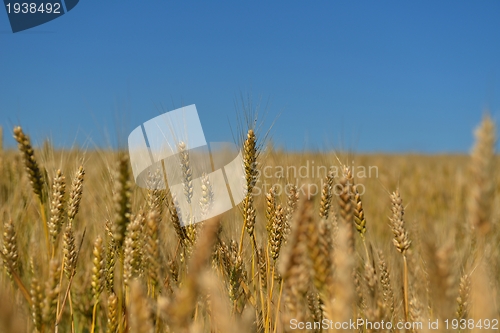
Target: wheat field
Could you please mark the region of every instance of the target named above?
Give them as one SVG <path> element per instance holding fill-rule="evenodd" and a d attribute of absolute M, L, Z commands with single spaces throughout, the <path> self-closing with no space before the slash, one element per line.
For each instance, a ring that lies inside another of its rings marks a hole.
<path fill-rule="evenodd" d="M 351 152 L 285 152 L 266 144 L 257 131 L 249 127 L 241 136 L 245 175 L 246 198 L 235 208 L 215 218 L 183 227 L 176 210 L 176 200 L 165 190 L 139 188 L 134 184 L 128 156 L 125 151 L 68 149 L 56 150 L 49 142 L 35 149 L 28 135 L 18 126 L 10 132 L 18 143 L 18 150 L 0 148 L 0 199 L 2 271 L 0 278 L 0 332 L 129 332 L 133 333 L 172 332 L 469 332 L 498 331 L 500 314 L 500 179 L 496 176 L 496 125 L 487 114 L 475 130 L 475 142 L 470 155 L 358 154 Z M 189 156 L 186 152 L 182 160 L 187 194 L 191 189 Z M 210 182 L 205 182 L 203 201 L 218 200 L 210 194 Z M 159 175 L 150 175 L 149 182 L 153 185 Z"/>

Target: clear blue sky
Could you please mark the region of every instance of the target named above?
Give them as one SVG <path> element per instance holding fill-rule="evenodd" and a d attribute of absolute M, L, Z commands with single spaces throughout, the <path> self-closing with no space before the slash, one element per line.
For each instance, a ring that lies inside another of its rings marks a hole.
<path fill-rule="evenodd" d="M 13 125 L 21 124 L 36 141 L 50 135 L 58 145 L 70 146 L 74 141 L 102 146 L 127 137 L 130 130 L 161 112 L 185 105 L 196 104 L 208 141 L 232 141 L 229 123 L 235 128 L 237 108 L 241 95 L 251 94 L 255 104 L 262 102 L 261 114 L 265 112 L 264 129 L 278 118 L 271 132 L 272 139 L 277 145 L 292 149 L 346 148 L 359 151 L 468 152 L 473 142 L 472 133 L 487 106 L 498 122 L 500 105 L 500 1 L 494 1 L 196 1 L 82 0 L 72 11 L 55 20 L 24 32 L 12 34 L 5 10 L 0 9 L 0 123 L 4 128 L 6 144 L 14 144 L 10 132 Z"/>

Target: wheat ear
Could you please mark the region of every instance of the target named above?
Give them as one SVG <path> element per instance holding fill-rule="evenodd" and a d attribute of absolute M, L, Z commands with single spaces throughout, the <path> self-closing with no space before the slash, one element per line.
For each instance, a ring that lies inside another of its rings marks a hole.
<path fill-rule="evenodd" d="M 344 174 L 339 183 L 340 187 L 340 193 L 338 197 L 338 204 L 339 202 L 341 221 L 348 227 L 344 230 L 347 234 L 347 241 L 349 245 L 350 253 L 354 253 L 354 249 L 353 220 L 353 207 L 351 197 L 352 199 L 352 175 L 350 170 L 346 167 L 344 167 Z"/>
<path fill-rule="evenodd" d="M 184 194 L 187 201 L 190 205 L 193 194 L 193 188 L 192 169 L 190 164 L 189 153 L 186 148 L 186 144 L 181 140 L 178 144 L 178 151 L 180 158 L 180 163 L 182 174 L 182 182 L 184 189 Z"/>
<path fill-rule="evenodd" d="M 139 280 L 135 280 L 131 283 L 130 294 L 130 304 L 128 305 L 130 312 L 128 317 L 128 321 L 130 325 L 130 332 L 139 333 L 152 333 L 154 328 L 151 319 L 151 310 L 146 298 L 144 294 L 143 288 Z"/>
<path fill-rule="evenodd" d="M 29 136 L 24 133 L 21 127 L 14 127 L 14 137 L 18 143 L 18 147 L 22 154 L 28 176 L 33 188 L 34 193 L 36 194 L 40 202 L 45 203 L 46 199 L 46 192 L 44 186 L 44 178 L 37 162 L 31 143 Z"/>
<path fill-rule="evenodd" d="M 370 257 L 368 249 L 366 242 L 366 220 L 363 207 L 360 193 L 359 193 L 357 185 L 353 185 L 352 188 L 354 196 L 353 200 L 354 202 L 353 216 L 354 220 L 354 225 L 363 242 L 363 246 L 365 250 L 366 260 L 368 262 L 370 261 Z"/>
<path fill-rule="evenodd" d="M 30 137 L 23 133 L 22 127 L 14 127 L 14 137 L 18 143 L 18 147 L 22 154 L 28 177 L 34 192 L 38 198 L 43 224 L 47 249 L 48 253 L 50 253 L 50 242 L 46 208 L 45 207 L 47 199 L 46 178 L 42 173 L 35 157 L 34 151 L 31 145 Z"/>
<path fill-rule="evenodd" d="M 307 292 L 310 279 L 308 254 L 307 249 L 308 226 L 313 214 L 313 205 L 312 198 L 304 198 L 298 213 L 294 218 L 294 223 L 292 227 L 292 232 L 282 259 L 280 267 L 280 272 L 283 277 L 283 282 L 284 288 L 283 292 L 285 305 L 288 309 L 289 318 L 295 318 L 299 321 L 305 320 L 305 309 L 302 305 Z"/>
<path fill-rule="evenodd" d="M 203 235 L 196 244 L 189 263 L 189 273 L 186 277 L 182 286 L 175 295 L 173 302 L 169 302 L 163 298 L 159 299 L 159 306 L 166 318 L 171 322 L 173 331 L 181 331 L 186 328 L 192 319 L 192 315 L 196 304 L 200 289 L 200 284 L 199 277 L 209 261 L 216 238 L 219 226 L 219 219 L 213 218 L 206 221 L 203 230 Z"/>
<path fill-rule="evenodd" d="M 161 172 L 158 168 L 154 173 L 150 172 L 148 173 L 147 184 L 148 193 L 147 196 L 147 205 L 150 211 L 154 210 L 158 212 L 161 217 L 163 213 L 163 204 L 166 197 L 163 190 L 161 189 L 162 185 L 162 179 Z"/>
<path fill-rule="evenodd" d="M 107 244 L 106 245 L 105 274 L 105 287 L 108 294 L 115 294 L 114 287 L 115 268 L 116 262 L 117 257 L 116 246 L 111 229 L 111 222 L 108 220 L 106 223 Z"/>
<path fill-rule="evenodd" d="M 43 323 L 42 314 L 44 295 L 43 290 L 40 285 L 38 279 L 33 275 L 31 282 L 30 293 L 32 305 L 31 306 L 31 311 L 32 315 L 33 323 L 37 331 L 41 332 L 42 327 Z"/>
<path fill-rule="evenodd" d="M 62 170 L 57 170 L 56 175 L 53 183 L 52 190 L 51 211 L 50 209 L 51 215 L 50 220 L 48 225 L 49 229 L 49 233 L 51 237 L 51 241 L 53 249 L 53 256 L 56 247 L 56 243 L 61 230 L 63 224 L 64 212 L 64 205 L 65 201 L 64 198 L 66 186 L 65 182 L 65 178 L 61 171 Z"/>
<path fill-rule="evenodd" d="M 465 273 L 460 279 L 459 290 L 459 295 L 457 298 L 457 305 L 456 318 L 459 320 L 466 319 L 468 318 L 470 305 L 469 303 L 470 293 L 470 285 L 471 283 L 469 274 Z"/>
<path fill-rule="evenodd" d="M 159 237 L 159 226 L 161 218 L 159 214 L 155 209 L 148 214 L 146 221 L 146 233 L 145 250 L 146 256 L 145 254 L 144 258 L 147 262 L 148 282 L 149 286 L 150 294 L 154 299 L 158 291 L 160 270 L 160 260 Z"/>
<path fill-rule="evenodd" d="M 75 175 L 73 180 L 69 197 L 68 206 L 68 219 L 71 223 L 74 219 L 79 210 L 79 207 L 82 196 L 83 190 L 83 185 L 85 172 L 83 166 L 80 166 Z"/>
<path fill-rule="evenodd" d="M 116 333 L 116 332 L 118 328 L 118 317 L 117 313 L 118 309 L 118 303 L 117 305 L 118 300 L 117 296 L 113 293 L 111 293 L 108 298 L 108 314 L 107 327 L 106 332 L 109 333 Z"/>
<path fill-rule="evenodd" d="M 267 230 L 269 231 L 272 225 L 274 218 L 275 214 L 274 213 L 276 208 L 277 202 L 277 196 L 275 186 L 272 186 L 266 194 L 265 196 L 266 202 L 266 208 L 265 212 L 267 220 Z"/>
<path fill-rule="evenodd" d="M 281 205 L 277 205 L 273 211 L 273 216 L 270 224 L 269 231 L 269 242 L 271 256 L 275 262 L 278 259 L 283 239 L 284 229 L 284 211 Z"/>
<path fill-rule="evenodd" d="M 103 239 L 98 235 L 94 243 L 93 254 L 93 262 L 91 283 L 92 289 L 93 304 L 92 321 L 92 325 L 91 332 L 94 333 L 95 329 L 97 313 L 97 309 L 101 293 L 104 287 L 104 277 L 105 279 L 104 270 L 104 266 Z"/>
<path fill-rule="evenodd" d="M 144 225 L 145 219 L 143 215 L 139 213 L 127 227 L 126 237 L 124 244 L 124 266 L 123 281 L 125 285 L 129 285 L 133 278 L 137 277 L 141 274 L 142 252 L 142 226 Z"/>
<path fill-rule="evenodd" d="M 199 205 L 200 205 L 201 216 L 204 218 L 208 216 L 213 206 L 214 202 L 214 193 L 212 184 L 207 174 L 204 172 L 201 177 L 201 193 Z"/>
<path fill-rule="evenodd" d="M 66 227 L 63 238 L 63 257 L 64 255 L 63 268 L 64 272 L 69 281 L 73 272 L 76 267 L 77 253 L 75 242 L 74 232 L 73 231 L 72 224 L 73 223 L 69 222 Z"/>
<path fill-rule="evenodd" d="M 395 318 L 395 303 L 393 289 L 391 283 L 390 275 L 388 267 L 386 261 L 385 257 L 380 249 L 378 253 L 378 258 L 379 278 L 382 289 L 382 296 L 384 304 L 384 308 L 389 311 L 390 319 L 392 322 Z"/>
<path fill-rule="evenodd" d="M 130 182 L 130 172 L 128 164 L 129 162 L 127 156 L 122 156 L 118 162 L 118 167 L 116 171 L 116 175 L 113 202 L 114 200 L 114 219 L 112 227 L 113 229 L 113 237 L 116 244 L 117 248 L 121 253 L 127 227 L 130 221 L 131 210 L 130 195 L 131 197 Z"/>
<path fill-rule="evenodd" d="M 8 276 L 11 277 L 13 273 L 18 273 L 20 266 L 19 256 L 17 244 L 17 237 L 14 225 L 11 219 L 5 219 L 3 227 L 3 249 L 2 247 L 4 266 L 5 270 Z"/>
<path fill-rule="evenodd" d="M 251 128 L 247 133 L 247 137 L 244 143 L 243 152 L 243 159 L 245 175 L 246 185 L 245 192 L 246 190 L 246 196 L 244 200 L 243 211 L 244 223 L 248 233 L 252 237 L 254 230 L 256 212 L 253 206 L 253 194 L 252 192 L 257 180 L 257 140 L 254 132 Z"/>
<path fill-rule="evenodd" d="M 410 246 L 411 242 L 408 237 L 408 233 L 405 227 L 403 216 L 404 216 L 404 209 L 399 191 L 398 189 L 391 195 L 392 209 L 392 217 L 390 218 L 391 226 L 394 236 L 393 243 L 398 251 L 402 254 L 404 267 L 403 268 L 403 294 L 404 308 L 405 320 L 408 321 L 409 310 L 408 289 L 408 266 L 406 253 Z"/>
<path fill-rule="evenodd" d="M 469 219 L 473 228 L 478 229 L 481 234 L 486 235 L 491 229 L 491 224 L 490 217 L 493 200 L 495 172 L 494 157 L 495 153 L 496 133 L 495 123 L 487 113 L 483 118 L 480 125 L 475 132 L 476 142 L 471 155 L 471 167 L 472 181 L 468 209 Z"/>
<path fill-rule="evenodd" d="M 283 242 L 286 243 L 289 235 L 291 231 L 291 226 L 293 215 L 297 207 L 299 196 L 298 190 L 296 185 L 290 184 L 286 187 L 289 188 L 287 195 L 287 200 L 286 213 L 284 227 L 283 238 Z"/>
<path fill-rule="evenodd" d="M 48 279 L 46 282 L 45 297 L 43 307 L 43 319 L 45 323 L 49 326 L 55 322 L 56 318 L 56 307 L 57 305 L 61 287 L 59 283 L 60 275 L 60 264 L 57 259 L 52 259 L 49 264 L 49 274 Z"/>
<path fill-rule="evenodd" d="M 329 172 L 325 179 L 322 190 L 321 196 L 319 213 L 320 217 L 326 220 L 328 217 L 330 212 L 331 204 L 333 193 L 334 178 L 334 174 L 333 172 Z"/>

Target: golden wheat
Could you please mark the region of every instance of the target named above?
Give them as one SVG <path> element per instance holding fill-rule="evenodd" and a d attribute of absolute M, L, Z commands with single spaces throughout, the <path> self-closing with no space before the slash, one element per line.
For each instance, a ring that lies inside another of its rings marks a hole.
<path fill-rule="evenodd" d="M 11 307 L 0 308 L 0 332 L 131 332 L 248 332 L 271 333 L 298 331 L 317 332 L 339 332 L 335 326 L 318 327 L 318 323 L 337 323 L 364 320 L 355 332 L 403 332 L 397 323 L 440 321 L 438 332 L 445 332 L 444 320 L 499 320 L 500 291 L 499 211 L 497 206 L 500 181 L 495 174 L 495 127 L 491 117 L 485 116 L 478 130 L 472 156 L 419 156 L 353 155 L 359 165 L 380 167 L 380 174 L 373 178 L 363 176 L 353 168 L 342 165 L 339 174 L 331 171 L 304 179 L 296 175 L 266 177 L 260 168 L 261 163 L 274 169 L 286 161 L 298 168 L 315 159 L 334 164 L 345 156 L 304 152 L 299 154 L 274 151 L 271 144 L 262 156 L 254 129 L 246 130 L 242 142 L 245 197 L 238 208 L 197 225 L 181 220 L 178 199 L 164 188 L 162 170 L 148 174 L 146 190 L 133 185 L 128 157 L 121 152 L 85 152 L 86 167 L 79 166 L 66 193 L 65 175 L 82 157 L 78 151 L 58 151 L 48 145 L 42 166 L 34 156 L 40 154 L 20 127 L 13 129 L 21 155 L 7 148 L 0 150 L 0 195 L 2 226 L 1 252 L 4 273 L 0 279 L 0 295 Z M 183 194 L 188 201 L 194 198 L 193 172 L 187 145 L 180 141 L 178 148 L 183 180 Z M 201 174 L 201 200 L 195 204 L 203 214 L 208 214 L 216 199 L 208 174 Z M 394 325 L 376 330 L 366 323 L 383 321 Z M 49 189 L 45 169 L 54 177 Z M 398 189 L 387 198 L 385 187 Z M 274 185 L 262 192 L 264 180 Z"/>

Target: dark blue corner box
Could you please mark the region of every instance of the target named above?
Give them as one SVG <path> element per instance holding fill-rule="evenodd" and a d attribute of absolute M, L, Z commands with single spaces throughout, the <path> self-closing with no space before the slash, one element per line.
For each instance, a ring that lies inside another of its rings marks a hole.
<path fill-rule="evenodd" d="M 64 4 L 67 12 L 74 8 L 80 0 L 44 0 L 46 1 L 40 0 L 4 0 L 5 7 L 13 33 L 18 32 L 43 24 L 59 17 L 65 14 Z"/>

